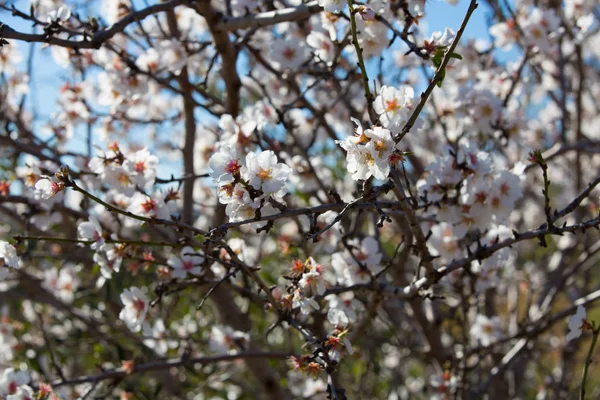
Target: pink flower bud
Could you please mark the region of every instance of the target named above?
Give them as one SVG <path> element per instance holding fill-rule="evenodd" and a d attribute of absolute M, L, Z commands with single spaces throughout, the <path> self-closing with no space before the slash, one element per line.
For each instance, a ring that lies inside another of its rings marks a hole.
<path fill-rule="evenodd" d="M 272 294 L 273 296 L 276 300 L 280 300 L 282 298 L 283 294 L 282 288 L 276 287 L 272 289 Z"/>
<path fill-rule="evenodd" d="M 358 6 L 357 9 L 361 16 L 364 21 L 372 21 L 374 20 L 376 15 L 373 9 L 365 6 Z"/>

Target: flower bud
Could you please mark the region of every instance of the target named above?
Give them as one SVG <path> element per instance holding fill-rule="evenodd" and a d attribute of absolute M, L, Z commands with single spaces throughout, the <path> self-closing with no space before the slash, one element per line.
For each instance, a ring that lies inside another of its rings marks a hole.
<path fill-rule="evenodd" d="M 364 21 L 374 21 L 375 19 L 376 14 L 372 8 L 365 6 L 361 6 L 356 7 L 358 12 L 361 16 Z"/>

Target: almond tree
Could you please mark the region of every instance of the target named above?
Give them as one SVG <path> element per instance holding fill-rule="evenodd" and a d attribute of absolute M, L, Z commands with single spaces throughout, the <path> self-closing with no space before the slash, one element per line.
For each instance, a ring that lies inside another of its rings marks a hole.
<path fill-rule="evenodd" d="M 0 399 L 140 398 L 145 399 L 524 399 L 599 398 L 600 371 L 593 363 L 600 326 L 594 319 L 600 288 L 598 279 L 599 171 L 600 9 L 594 0 L 445 1 L 464 11 L 461 22 L 427 34 L 428 11 L 446 4 L 421 0 L 230 0 L 167 0 L 157 3 L 110 0 L 82 2 L 8 0 L 0 3 L 0 231 Z M 467 40 L 465 30 L 475 17 L 488 22 L 488 32 Z"/>

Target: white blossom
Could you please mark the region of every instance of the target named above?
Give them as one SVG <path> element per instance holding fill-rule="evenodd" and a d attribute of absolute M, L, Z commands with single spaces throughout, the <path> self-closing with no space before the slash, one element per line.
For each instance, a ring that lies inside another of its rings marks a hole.
<path fill-rule="evenodd" d="M 200 275 L 202 271 L 201 265 L 204 261 L 204 256 L 197 254 L 198 252 L 189 246 L 184 246 L 181 251 L 179 257 L 171 256 L 168 261 L 169 266 L 173 267 L 172 276 L 175 278 L 185 278 L 187 274 L 196 275 Z"/>
<path fill-rule="evenodd" d="M 348 3 L 346 0 L 318 0 L 318 4 L 322 7 L 323 7 L 325 11 L 332 12 L 339 12 L 343 11 L 346 7 Z"/>
<path fill-rule="evenodd" d="M 149 304 L 149 301 L 147 297 L 139 288 L 134 286 L 124 290 L 124 291 L 120 296 L 122 303 L 123 301 L 124 306 L 119 315 L 119 319 L 123 321 L 128 327 L 130 329 L 135 332 L 139 332 L 145 319 Z"/>

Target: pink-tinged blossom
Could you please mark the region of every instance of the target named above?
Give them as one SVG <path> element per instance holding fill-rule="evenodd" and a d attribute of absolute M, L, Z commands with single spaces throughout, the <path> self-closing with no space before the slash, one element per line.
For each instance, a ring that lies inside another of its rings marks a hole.
<path fill-rule="evenodd" d="M 46 177 L 37 181 L 35 185 L 35 190 L 34 195 L 36 199 L 41 200 L 47 200 L 54 196 L 60 192 L 64 189 L 64 183 L 60 182 L 53 178 Z"/>
<path fill-rule="evenodd" d="M 103 18 L 107 21 L 110 26 L 128 14 L 132 8 L 132 3 L 128 0 L 104 0 L 102 4 Z"/>
<path fill-rule="evenodd" d="M 237 153 L 236 149 L 231 146 L 221 146 L 219 151 L 213 154 L 208 163 L 211 178 L 219 185 L 228 184 L 239 178 L 242 165 L 241 160 Z"/>
<path fill-rule="evenodd" d="M 521 24 L 527 44 L 537 47 L 538 50 L 546 52 L 550 50 L 551 40 L 553 35 L 557 35 L 561 24 L 559 18 L 553 9 L 543 10 L 539 8 L 534 8 L 531 12 L 527 14 L 527 18 Z"/>
<path fill-rule="evenodd" d="M 241 118 L 244 122 L 243 130 L 250 130 L 252 131 L 257 130 L 262 131 L 268 127 L 274 127 L 278 122 L 277 112 L 268 100 L 261 100 L 245 108 Z"/>
<path fill-rule="evenodd" d="M 351 255 L 347 250 L 343 252 L 333 254 L 331 264 L 334 270 L 338 282 L 348 285 L 361 284 L 370 282 L 375 275 L 382 270 L 381 261 L 382 255 L 379 251 L 379 246 L 377 240 L 371 237 L 366 237 L 361 241 L 354 239 L 348 242 L 349 247 L 353 249 Z"/>
<path fill-rule="evenodd" d="M 15 334 L 15 330 L 12 321 L 6 318 L 2 317 L 0 320 L 0 362 L 5 363 L 14 359 L 15 353 L 18 349 L 19 342 Z"/>
<path fill-rule="evenodd" d="M 490 27 L 489 30 L 490 35 L 495 38 L 495 45 L 500 48 L 504 50 L 510 50 L 518 37 L 518 30 L 515 21 L 512 19 L 510 19 L 505 22 L 500 22 Z"/>
<path fill-rule="evenodd" d="M 307 44 L 312 48 L 315 57 L 315 61 L 322 61 L 326 63 L 330 63 L 334 61 L 334 58 L 336 53 L 334 44 L 328 36 L 321 32 L 317 31 L 313 31 L 307 36 L 306 40 Z"/>
<path fill-rule="evenodd" d="M 218 189 L 218 194 L 219 202 L 226 205 L 232 204 L 231 208 L 234 208 L 242 204 L 252 204 L 256 206 L 255 208 L 259 207 L 259 202 L 254 202 L 251 198 L 249 193 L 242 183 L 230 183 L 220 186 Z"/>
<path fill-rule="evenodd" d="M 89 221 L 83 222 L 78 225 L 78 237 L 81 239 L 91 241 L 93 242 L 90 247 L 95 250 L 102 250 L 105 242 L 103 235 L 103 230 L 96 216 L 90 216 Z"/>
<path fill-rule="evenodd" d="M 163 64 L 161 61 L 160 55 L 157 49 L 150 47 L 144 53 L 140 54 L 136 60 L 136 65 L 143 71 L 154 73 L 161 69 Z"/>
<path fill-rule="evenodd" d="M 160 53 L 162 62 L 165 68 L 169 71 L 175 74 L 179 74 L 184 67 L 186 66 L 188 59 L 185 48 L 184 48 L 180 40 L 163 40 L 158 45 L 158 49 Z"/>
<path fill-rule="evenodd" d="M 250 340 L 249 334 L 241 331 L 237 331 L 228 326 L 212 326 L 209 341 L 209 347 L 210 351 L 216 354 L 234 354 L 243 351 L 248 347 Z"/>
<path fill-rule="evenodd" d="M 449 398 L 456 390 L 460 381 L 459 378 L 447 371 L 442 372 L 444 373 L 431 376 L 429 383 L 437 392 L 430 397 L 430 400 L 445 400 Z"/>
<path fill-rule="evenodd" d="M 255 201 L 248 203 L 233 202 L 228 204 L 226 208 L 226 213 L 229 217 L 230 222 L 234 222 L 252 219 L 256 217 L 257 210 L 260 210 L 261 216 L 265 217 L 279 213 L 279 211 L 269 203 L 265 203 L 261 208 L 260 203 L 260 199 L 256 199 Z M 251 227 L 257 229 L 262 227 L 268 222 L 264 221 L 262 222 L 256 222 L 248 225 Z"/>
<path fill-rule="evenodd" d="M 316 379 L 300 371 L 289 370 L 287 376 L 288 385 L 295 398 L 302 399 L 306 399 L 323 400 L 327 398 L 328 383 L 322 379 Z"/>
<path fill-rule="evenodd" d="M 31 219 L 32 224 L 38 228 L 43 231 L 47 231 L 53 226 L 63 221 L 63 215 L 59 212 L 41 212 L 38 214 L 34 215 Z"/>
<path fill-rule="evenodd" d="M 152 349 L 160 356 L 165 356 L 170 348 L 175 348 L 177 345 L 177 341 L 171 340 L 167 338 L 168 332 L 162 319 L 160 318 L 155 320 L 153 327 L 148 322 L 144 322 L 142 330 L 144 338 L 143 342 L 148 348 Z"/>
<path fill-rule="evenodd" d="M 364 308 L 361 302 L 355 298 L 354 292 L 346 292 L 339 295 L 329 295 L 325 298 L 328 302 L 329 309 L 328 312 L 328 321 L 334 325 L 338 325 L 342 321 L 347 321 L 347 323 L 353 323 L 357 321 L 357 311 Z M 343 317 L 340 315 L 343 314 Z"/>
<path fill-rule="evenodd" d="M 132 176 L 132 181 L 141 188 L 147 188 L 153 186 L 156 176 L 156 172 L 159 160 L 158 158 L 150 153 L 146 147 L 132 154 L 128 154 L 123 166 Z"/>
<path fill-rule="evenodd" d="M 328 353 L 329 359 L 339 363 L 342 357 L 342 352 L 345 350 L 348 354 L 352 354 L 353 352 L 352 346 L 350 341 L 347 336 L 347 331 L 340 333 L 337 327 L 332 334 L 326 339 L 325 343 L 329 349 Z"/>
<path fill-rule="evenodd" d="M 460 237 L 450 223 L 442 222 L 431 227 L 431 236 L 428 245 L 431 251 L 434 255 L 438 255 L 442 257 L 446 260 L 452 260 L 459 256 L 461 250 L 459 244 Z"/>
<path fill-rule="evenodd" d="M 572 0 L 564 2 L 564 12 L 567 19 L 575 19 L 589 16 L 594 17 L 593 12 L 594 8 L 597 4 L 596 0 Z"/>
<path fill-rule="evenodd" d="M 321 310 L 319 304 L 314 298 L 306 296 L 302 291 L 296 290 L 293 296 L 292 307 L 295 309 L 299 308 L 301 313 L 302 314 L 307 315 L 315 311 Z"/>
<path fill-rule="evenodd" d="M 250 136 L 257 127 L 256 121 L 246 119 L 246 116 L 242 114 L 235 119 L 230 114 L 223 114 L 220 119 L 218 125 L 222 132 L 220 139 L 220 142 L 236 148 L 240 150 L 246 149 L 250 144 Z"/>
<path fill-rule="evenodd" d="M 12 394 L 16 394 L 19 388 L 20 387 L 27 384 L 30 380 L 30 376 L 28 372 L 20 370 L 16 370 L 13 368 L 6 368 L 2 373 L 0 377 L 0 396 L 7 396 Z"/>
<path fill-rule="evenodd" d="M 388 46 L 389 42 L 387 39 L 388 28 L 382 23 L 378 21 L 360 18 L 356 18 L 356 22 L 358 34 L 358 42 L 363 51 L 363 57 L 366 59 L 381 55 L 382 51 Z"/>
<path fill-rule="evenodd" d="M 139 288 L 134 286 L 124 290 L 124 291 L 120 296 L 122 303 L 123 301 L 124 306 L 119 315 L 119 319 L 126 323 L 129 329 L 135 332 L 140 332 L 148 310 L 149 301 L 146 295 Z"/>
<path fill-rule="evenodd" d="M 498 174 L 494 175 L 493 179 L 492 188 L 490 195 L 490 204 L 496 219 L 497 223 L 501 223 L 507 220 L 510 214 L 514 209 L 517 201 L 522 197 L 523 192 L 521 186 L 521 181 L 517 175 L 507 171 L 502 171 Z"/>
<path fill-rule="evenodd" d="M 460 110 L 468 117 L 475 128 L 486 133 L 491 133 L 494 127 L 498 125 L 500 120 L 502 109 L 502 100 L 488 89 L 481 90 L 471 90 L 464 95 L 461 101 L 457 104 Z"/>
<path fill-rule="evenodd" d="M 327 319 L 333 326 L 342 328 L 347 327 L 350 321 L 347 315 L 344 311 L 337 308 L 329 308 L 327 314 Z"/>
<path fill-rule="evenodd" d="M 295 69 L 307 61 L 309 56 L 307 49 L 302 40 L 278 39 L 271 43 L 269 55 L 276 67 L 280 69 Z"/>
<path fill-rule="evenodd" d="M 33 389 L 27 385 L 23 385 L 23 386 L 18 387 L 14 393 L 13 394 L 9 394 L 6 398 L 6 400 L 32 400 L 37 399 L 36 395 Z"/>
<path fill-rule="evenodd" d="M 368 22 L 374 21 L 376 17 L 376 13 L 372 8 L 365 6 L 360 5 L 356 9 L 360 15 L 363 21 Z"/>
<path fill-rule="evenodd" d="M 16 66 L 19 65 L 23 58 L 21 54 L 17 45 L 9 43 L 0 48 L 0 71 L 9 76 L 14 75 L 17 71 Z"/>
<path fill-rule="evenodd" d="M 61 300 L 66 303 L 71 303 L 74 298 L 74 292 L 78 289 L 80 282 L 76 274 L 76 271 L 72 264 L 67 264 L 59 269 L 53 268 L 44 271 L 44 280 L 42 286 Z"/>
<path fill-rule="evenodd" d="M 586 309 L 581 305 L 579 305 L 576 310 L 576 313 L 569 318 L 568 325 L 568 333 L 566 337 L 566 341 L 570 341 L 580 337 L 587 323 L 586 319 L 587 317 Z"/>
<path fill-rule="evenodd" d="M 136 192 L 131 198 L 130 204 L 127 209 L 134 214 L 140 216 L 148 218 L 152 218 L 165 219 L 169 218 L 169 209 L 165 203 L 163 194 L 158 192 L 149 196 L 140 192 Z"/>
<path fill-rule="evenodd" d="M 179 257 L 175 256 L 171 256 L 168 261 L 168 265 L 173 268 L 171 275 L 175 278 L 185 278 L 188 274 L 195 275 L 200 275 L 202 271 L 201 265 L 205 260 L 204 256 L 200 254 L 190 246 L 186 246 L 181 251 Z"/>
<path fill-rule="evenodd" d="M 326 288 L 324 278 L 323 266 L 319 264 L 311 257 L 305 262 L 305 271 L 302 276 L 299 282 L 299 287 L 308 295 L 324 295 Z"/>
<path fill-rule="evenodd" d="M 122 261 L 122 258 L 110 259 L 103 253 L 96 252 L 93 257 L 94 263 L 100 266 L 100 272 L 102 276 L 99 282 L 100 287 L 107 279 L 111 279 L 113 273 L 119 272 Z M 106 245 L 105 249 L 111 245 Z"/>

